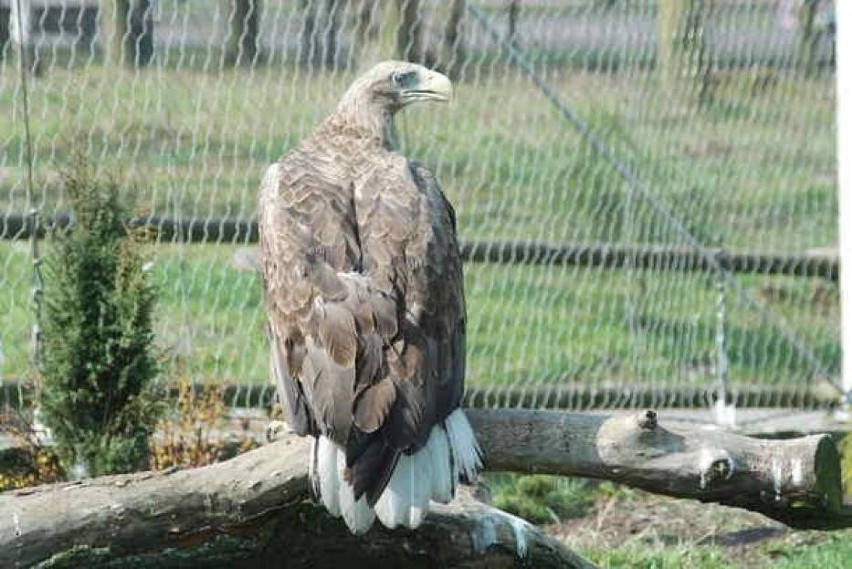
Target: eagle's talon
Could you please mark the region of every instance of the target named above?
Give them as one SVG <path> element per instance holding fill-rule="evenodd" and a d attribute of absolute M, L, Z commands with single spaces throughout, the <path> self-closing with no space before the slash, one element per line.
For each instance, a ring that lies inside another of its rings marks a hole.
<path fill-rule="evenodd" d="M 265 431 L 266 438 L 268 442 L 273 442 L 279 439 L 282 435 L 291 433 L 293 431 L 285 421 L 272 421 L 267 424 Z"/>

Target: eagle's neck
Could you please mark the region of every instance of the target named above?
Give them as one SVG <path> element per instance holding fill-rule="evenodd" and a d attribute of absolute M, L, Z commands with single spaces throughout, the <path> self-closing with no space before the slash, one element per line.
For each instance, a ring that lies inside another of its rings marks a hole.
<path fill-rule="evenodd" d="M 327 126 L 338 133 L 353 136 L 363 141 L 368 141 L 389 150 L 394 150 L 398 148 L 399 139 L 395 124 L 393 113 L 386 107 L 372 103 L 366 103 L 359 99 L 344 99 L 339 106 L 336 113 L 330 117 Z"/>

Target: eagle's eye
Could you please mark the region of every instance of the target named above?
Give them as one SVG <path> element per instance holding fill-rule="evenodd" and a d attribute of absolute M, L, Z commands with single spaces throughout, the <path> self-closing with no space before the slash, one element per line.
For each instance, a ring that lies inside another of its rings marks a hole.
<path fill-rule="evenodd" d="M 416 78 L 416 71 L 403 72 L 399 72 L 394 72 L 391 76 L 391 82 L 394 87 L 403 88 L 407 88 L 411 86 L 414 82 Z"/>

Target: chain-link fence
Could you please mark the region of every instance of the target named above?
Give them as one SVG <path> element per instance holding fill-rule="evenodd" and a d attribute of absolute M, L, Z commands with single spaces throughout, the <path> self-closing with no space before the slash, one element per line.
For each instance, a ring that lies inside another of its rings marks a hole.
<path fill-rule="evenodd" d="M 840 399 L 833 5 L 816 0 L 451 0 L 193 0 L 0 0 L 0 235 L 0 316 L 0 376 L 8 385 L 28 376 L 32 328 L 30 211 L 46 220 L 68 207 L 58 175 L 74 147 L 82 145 L 97 164 L 123 172 L 140 214 L 160 230 L 153 271 L 160 290 L 157 338 L 164 355 L 163 381 L 228 382 L 232 399 L 254 397 L 268 375 L 260 281 L 253 268 L 253 224 L 259 180 L 265 166 L 310 132 L 361 69 L 389 56 L 421 61 L 449 73 L 457 87 L 453 106 L 411 109 L 398 118 L 406 153 L 431 165 L 455 206 L 465 247 L 468 308 L 468 383 L 476 404 L 609 408 L 636 405 L 704 405 L 721 394 L 748 405 L 808 405 Z M 28 181 L 28 128 L 31 139 L 32 185 Z"/>

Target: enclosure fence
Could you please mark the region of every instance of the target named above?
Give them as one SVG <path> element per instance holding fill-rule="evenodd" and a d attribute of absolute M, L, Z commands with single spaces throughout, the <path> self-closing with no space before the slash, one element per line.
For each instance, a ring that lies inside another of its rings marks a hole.
<path fill-rule="evenodd" d="M 251 406 L 271 401 L 261 284 L 255 267 L 255 214 L 259 182 L 265 167 L 311 132 L 358 73 L 388 57 L 422 62 L 451 76 L 456 87 L 453 104 L 406 110 L 398 118 L 404 152 L 432 167 L 456 210 L 464 254 L 468 318 L 468 404 L 580 409 L 687 405 L 831 406 L 841 401 L 838 278 L 833 3 L 813 0 L 394 0 L 103 0 L 0 0 L 0 288 L 0 371 L 6 405 L 19 406 L 24 387 L 38 378 L 32 352 L 38 314 L 38 259 L 50 242 L 41 240 L 44 226 L 70 222 L 61 173 L 79 147 L 101 169 L 120 173 L 124 192 L 135 201 L 136 222 L 156 229 L 150 272 L 158 287 L 157 338 L 163 381 L 226 385 L 229 402 Z"/>

